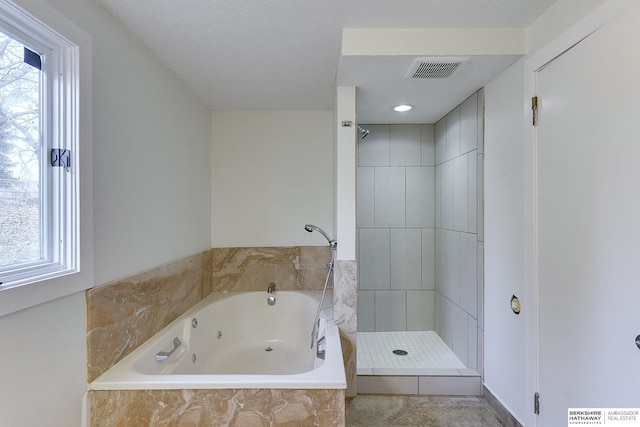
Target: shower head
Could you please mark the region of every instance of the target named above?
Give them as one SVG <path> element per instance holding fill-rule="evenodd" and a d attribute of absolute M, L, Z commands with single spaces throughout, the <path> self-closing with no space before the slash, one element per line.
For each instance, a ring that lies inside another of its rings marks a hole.
<path fill-rule="evenodd" d="M 306 224 L 304 227 L 307 232 L 310 232 L 317 231 L 323 235 L 327 240 L 328 241 L 331 248 L 334 249 L 337 247 L 337 241 L 333 239 L 330 238 L 330 237 L 325 231 L 318 227 L 314 225 L 310 224 Z"/>
<path fill-rule="evenodd" d="M 371 132 L 367 129 L 365 129 L 358 125 L 357 127 L 360 132 L 360 136 L 362 140 L 363 139 Z"/>

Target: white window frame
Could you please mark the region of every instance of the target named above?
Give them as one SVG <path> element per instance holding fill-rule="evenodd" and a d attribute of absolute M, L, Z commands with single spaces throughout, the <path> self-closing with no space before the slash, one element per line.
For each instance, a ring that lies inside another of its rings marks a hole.
<path fill-rule="evenodd" d="M 3 32 L 29 47 L 43 50 L 36 53 L 43 54 L 42 73 L 46 89 L 43 101 L 48 106 L 41 110 L 45 114 L 42 131 L 45 142 L 41 162 L 42 178 L 49 177 L 43 188 L 43 209 L 48 210 L 42 228 L 45 259 L 13 268 L 0 268 L 0 315 L 5 314 L 89 288 L 92 284 L 93 264 L 92 236 L 91 99 L 91 38 L 75 25 L 44 2 L 32 2 L 28 11 L 8 0 L 0 0 L 0 17 Z M 52 167 L 49 160 L 51 147 L 71 150 L 71 168 Z"/>

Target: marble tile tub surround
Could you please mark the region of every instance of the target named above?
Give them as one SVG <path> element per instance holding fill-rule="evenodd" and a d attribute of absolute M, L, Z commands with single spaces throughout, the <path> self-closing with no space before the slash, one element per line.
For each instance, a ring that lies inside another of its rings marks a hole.
<path fill-rule="evenodd" d="M 335 276 L 334 305 L 334 318 L 340 331 L 341 343 L 347 383 L 346 397 L 353 397 L 357 395 L 357 265 L 356 261 L 340 260 L 336 262 Z"/>
<path fill-rule="evenodd" d="M 210 288 L 211 272 L 211 251 L 206 251 L 199 254 L 171 262 L 138 274 L 99 286 L 86 291 L 87 307 L 87 342 L 88 382 L 92 381 L 204 297 L 203 288 Z"/>
<path fill-rule="evenodd" d="M 331 257 L 330 247 L 326 246 L 312 247 L 254 247 L 232 248 L 215 248 L 211 250 L 212 256 L 211 291 L 265 291 L 269 282 L 275 282 L 277 290 L 319 290 L 323 288 L 326 275 L 326 266 Z M 332 287 L 331 280 L 328 286 Z"/>
<path fill-rule="evenodd" d="M 344 390 L 340 390 L 234 389 L 224 390 L 143 390 L 91 391 L 91 426 L 109 427 L 114 426 L 299 426 L 321 426 L 325 427 L 345 425 L 345 399 Z"/>
<path fill-rule="evenodd" d="M 265 291 L 269 282 L 275 282 L 277 290 L 322 290 L 325 278 L 325 267 L 330 258 L 330 248 L 323 247 L 264 247 L 242 248 L 214 248 L 195 255 L 174 261 L 135 275 L 108 283 L 87 291 L 87 311 L 88 381 L 92 381 L 192 306 L 212 292 L 233 291 Z"/>

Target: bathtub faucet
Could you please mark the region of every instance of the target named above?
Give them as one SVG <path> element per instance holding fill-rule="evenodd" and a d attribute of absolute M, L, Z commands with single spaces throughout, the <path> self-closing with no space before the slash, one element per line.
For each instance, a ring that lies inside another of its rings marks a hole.
<path fill-rule="evenodd" d="M 276 304 L 276 300 L 275 296 L 272 295 L 275 291 L 276 286 L 274 282 L 270 282 L 268 285 L 267 294 L 268 292 L 268 300 L 267 298 L 268 305 L 272 306 Z"/>

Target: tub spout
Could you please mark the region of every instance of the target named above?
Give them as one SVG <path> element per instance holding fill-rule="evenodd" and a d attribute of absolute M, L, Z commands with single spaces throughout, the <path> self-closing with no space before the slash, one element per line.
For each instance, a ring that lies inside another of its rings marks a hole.
<path fill-rule="evenodd" d="M 276 286 L 274 282 L 270 282 L 268 285 L 267 294 L 268 292 L 268 300 L 267 298 L 268 305 L 272 306 L 276 304 L 276 300 L 275 296 L 272 295 L 275 291 Z"/>

